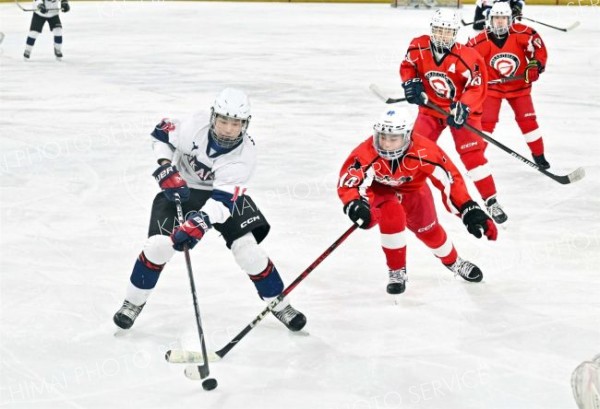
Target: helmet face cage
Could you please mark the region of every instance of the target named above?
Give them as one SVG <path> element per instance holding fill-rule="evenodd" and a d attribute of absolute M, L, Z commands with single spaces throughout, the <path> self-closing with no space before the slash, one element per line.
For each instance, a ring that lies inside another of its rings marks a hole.
<path fill-rule="evenodd" d="M 218 95 L 211 109 L 211 134 L 217 144 L 223 148 L 231 148 L 240 142 L 247 130 L 251 118 L 250 111 L 250 104 L 247 96 L 242 91 L 235 89 L 227 88 Z M 225 137 L 219 134 L 216 130 L 216 122 L 218 118 L 232 119 L 241 121 L 241 130 L 239 135 L 234 138 Z"/>
<path fill-rule="evenodd" d="M 489 13 L 486 22 L 488 30 L 493 34 L 497 36 L 503 36 L 507 34 L 512 23 L 512 11 L 508 3 L 504 2 L 500 2 L 494 4 Z M 499 27 L 494 24 L 499 19 L 495 19 L 496 17 L 501 18 L 506 17 L 506 24 Z"/>
<path fill-rule="evenodd" d="M 381 157 L 387 160 L 396 160 L 400 158 L 406 153 L 411 141 L 411 129 L 406 119 L 402 117 L 394 110 L 391 110 L 386 112 L 382 118 L 374 125 L 373 144 L 379 155 Z M 394 150 L 389 150 L 382 148 L 380 139 L 383 137 L 401 139 L 401 143 Z"/>
<path fill-rule="evenodd" d="M 440 9 L 435 12 L 430 25 L 431 29 L 430 34 L 430 38 L 431 42 L 438 51 L 450 50 L 455 42 L 459 27 L 458 15 L 453 10 L 442 10 Z"/>

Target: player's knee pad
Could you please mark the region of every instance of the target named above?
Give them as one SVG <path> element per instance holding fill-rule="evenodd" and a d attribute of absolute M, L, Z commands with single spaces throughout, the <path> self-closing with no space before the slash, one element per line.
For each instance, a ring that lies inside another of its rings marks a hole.
<path fill-rule="evenodd" d="M 432 249 L 436 249 L 442 246 L 447 239 L 447 235 L 445 231 L 440 224 L 439 225 L 437 222 L 428 229 L 421 229 L 417 230 L 416 235 L 419 240 L 420 240 L 430 248 Z"/>
<path fill-rule="evenodd" d="M 26 40 L 26 44 L 29 46 L 33 46 L 34 45 L 37 38 L 40 33 L 36 31 L 30 31 Z"/>
<path fill-rule="evenodd" d="M 231 250 L 238 265 L 247 273 L 254 284 L 261 298 L 270 298 L 278 295 L 284 290 L 283 282 L 276 268 L 263 250 L 258 245 L 255 238 L 250 232 L 246 234 L 232 243 Z"/>
<path fill-rule="evenodd" d="M 52 30 L 53 35 L 56 37 L 62 37 L 63 31 L 62 32 L 62 27 L 58 26 Z"/>
<path fill-rule="evenodd" d="M 397 233 L 406 229 L 406 215 L 402 204 L 397 200 L 391 200 L 384 203 L 380 206 L 380 213 L 379 224 L 381 233 L 384 234 Z"/>
<path fill-rule="evenodd" d="M 169 236 L 154 235 L 148 238 L 144 246 L 143 250 L 138 257 L 135 264 L 129 281 L 136 287 L 140 289 L 150 289 L 154 288 L 158 280 L 160 274 L 164 267 L 165 263 L 169 261 L 175 251 L 172 246 L 172 242 Z"/>
<path fill-rule="evenodd" d="M 468 171 L 477 167 L 487 164 L 487 161 L 484 155 L 483 150 L 479 149 L 462 153 L 460 155 L 461 160 Z"/>
<path fill-rule="evenodd" d="M 254 237 L 251 233 L 248 233 L 233 242 L 231 248 L 236 263 L 249 275 L 256 275 L 263 271 L 269 262 L 268 256 L 257 243 Z"/>
<path fill-rule="evenodd" d="M 468 175 L 475 183 L 491 176 L 491 169 L 488 163 L 483 154 L 483 151 L 474 151 L 461 155 L 461 159 L 467 170 Z"/>
<path fill-rule="evenodd" d="M 481 122 L 482 130 L 485 132 L 489 133 L 493 133 L 496 125 L 498 121 L 494 122 L 483 121 Z"/>
<path fill-rule="evenodd" d="M 523 134 L 527 134 L 539 128 L 535 114 L 532 115 L 534 116 L 522 117 L 517 117 L 516 120 L 518 125 L 520 129 Z"/>
<path fill-rule="evenodd" d="M 169 236 L 159 235 L 155 235 L 148 238 L 144 246 L 143 251 L 148 261 L 157 265 L 162 265 L 169 261 L 175 252 L 172 241 Z"/>

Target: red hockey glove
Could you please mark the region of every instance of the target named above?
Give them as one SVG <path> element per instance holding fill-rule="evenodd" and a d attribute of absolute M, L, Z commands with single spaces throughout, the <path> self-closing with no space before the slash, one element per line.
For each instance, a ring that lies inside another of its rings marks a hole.
<path fill-rule="evenodd" d="M 163 192 L 169 201 L 175 201 L 175 193 L 179 194 L 182 203 L 188 200 L 190 195 L 190 191 L 185 181 L 181 176 L 177 168 L 169 163 L 166 163 L 158 168 L 153 174 Z"/>
<path fill-rule="evenodd" d="M 496 240 L 498 232 L 496 226 L 492 220 L 479 206 L 475 201 L 469 201 L 464 204 L 461 210 L 461 215 L 463 222 L 471 234 L 478 238 L 482 238 L 482 232 L 490 240 Z"/>
<path fill-rule="evenodd" d="M 539 76 L 542 71 L 541 63 L 534 59 L 531 59 L 525 69 L 525 82 L 527 83 L 531 83 L 537 81 L 539 78 Z"/>
<path fill-rule="evenodd" d="M 206 213 L 202 212 L 193 212 L 188 217 L 187 221 L 182 225 L 174 229 L 170 237 L 173 243 L 173 248 L 178 251 L 183 251 L 186 245 L 191 250 L 203 236 L 212 226 Z"/>

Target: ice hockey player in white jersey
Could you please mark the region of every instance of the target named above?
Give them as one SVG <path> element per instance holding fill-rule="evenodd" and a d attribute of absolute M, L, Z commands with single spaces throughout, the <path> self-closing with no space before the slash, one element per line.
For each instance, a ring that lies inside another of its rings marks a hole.
<path fill-rule="evenodd" d="M 249 101 L 245 93 L 236 89 L 226 88 L 217 96 L 210 113 L 198 113 L 183 121 L 163 119 L 152 132 L 153 148 L 159 167 L 153 174 L 162 190 L 155 198 L 152 207 L 148 238 L 133 268 L 123 305 L 114 316 L 114 323 L 122 329 L 129 329 L 145 305 L 148 297 L 155 286 L 165 265 L 176 251 L 182 251 L 184 247 L 193 248 L 208 230 L 213 228 L 221 234 L 237 263 L 254 284 L 260 297 L 268 302 L 283 292 L 284 284 L 275 266 L 258 244 L 266 237 L 270 229 L 270 225 L 250 196 L 245 193 L 256 162 L 255 143 L 246 132 L 251 118 Z M 292 331 L 300 331 L 306 323 L 306 317 L 290 305 L 287 297 L 275 307 L 273 314 Z M 181 227 L 177 221 L 175 201 L 176 194 L 180 196 L 186 220 Z"/>
<path fill-rule="evenodd" d="M 63 56 L 62 51 L 63 36 L 62 35 L 62 24 L 59 15 L 59 11 L 66 12 L 70 11 L 70 6 L 67 0 L 39 0 L 34 0 L 33 3 L 35 11 L 33 13 L 30 26 L 30 30 L 26 41 L 26 45 L 24 53 L 24 59 L 29 61 L 33 47 L 38 36 L 41 32 L 47 21 L 54 37 L 54 53 L 56 58 L 60 60 Z"/>

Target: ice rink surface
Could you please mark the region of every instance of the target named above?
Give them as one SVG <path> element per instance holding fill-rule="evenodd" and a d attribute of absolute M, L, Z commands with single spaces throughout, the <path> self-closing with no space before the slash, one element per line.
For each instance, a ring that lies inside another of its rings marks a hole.
<path fill-rule="evenodd" d="M 171 347 L 199 348 L 183 255 L 175 255 L 133 329 L 117 337 L 111 317 L 121 304 L 131 268 L 144 242 L 151 202 L 158 189 L 151 175 L 155 166 L 148 135 L 159 119 L 209 107 L 215 95 L 225 86 L 239 86 L 249 93 L 254 108 L 250 132 L 259 147 L 259 164 L 250 192 L 273 226 L 263 246 L 289 283 L 350 226 L 335 192 L 337 173 L 348 152 L 367 136 L 384 105 L 369 92 L 368 85 L 375 82 L 394 96 L 403 96 L 397 69 L 411 38 L 428 32 L 431 11 L 391 9 L 388 5 L 134 2 L 73 2 L 70 13 L 63 15 L 65 60 L 57 63 L 52 54 L 52 39 L 46 26 L 27 63 L 21 58 L 31 17 L 12 4 L 0 4 L 0 29 L 6 36 L 0 47 L 1 149 L 0 408 L 48 408 L 467 409 L 575 409 L 569 383 L 571 372 L 581 362 L 600 352 L 600 262 L 599 87 L 598 7 L 526 7 L 526 16 L 564 27 L 579 19 L 581 26 L 568 34 L 537 25 L 549 48 L 549 67 L 534 86 L 534 99 L 552 172 L 563 174 L 583 165 L 588 173 L 584 180 L 563 187 L 491 145 L 487 150 L 499 190 L 499 199 L 511 219 L 496 242 L 479 241 L 469 235 L 459 220 L 440 209 L 440 218 L 462 256 L 480 265 L 486 278 L 478 285 L 454 278 L 419 241 L 409 234 L 407 291 L 396 302 L 386 294 L 387 273 L 377 231 L 357 231 L 292 293 L 292 303 L 309 317 L 305 331 L 293 335 L 272 317 L 268 317 L 211 370 L 220 386 L 210 394 L 183 376 L 183 367 L 165 363 L 163 353 Z M 238 268 L 215 231 L 193 250 L 192 259 L 209 349 L 220 349 L 264 308 L 251 283 Z M 506 104 L 494 137 L 529 158 L 529 152 Z M 443 134 L 440 144 L 458 161 L 449 134 Z M 466 20 L 472 20 L 473 6 L 462 9 Z M 470 29 L 461 29 L 460 38 L 466 39 Z"/>

